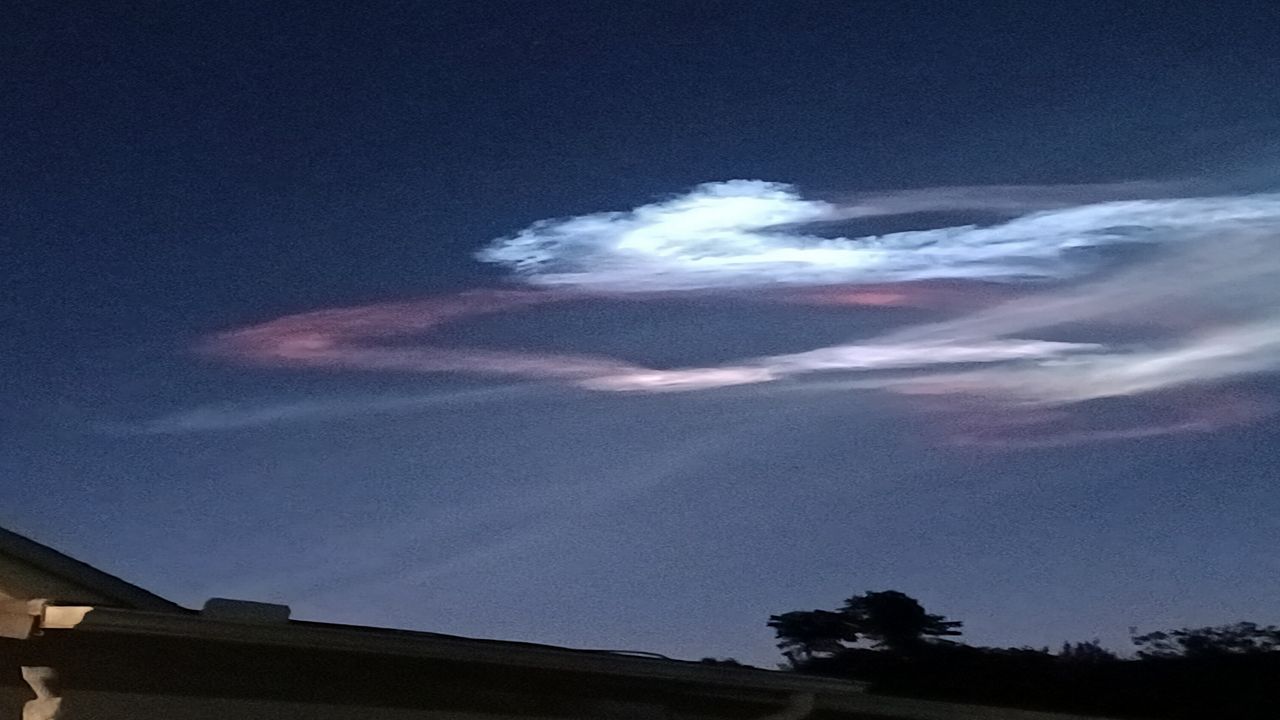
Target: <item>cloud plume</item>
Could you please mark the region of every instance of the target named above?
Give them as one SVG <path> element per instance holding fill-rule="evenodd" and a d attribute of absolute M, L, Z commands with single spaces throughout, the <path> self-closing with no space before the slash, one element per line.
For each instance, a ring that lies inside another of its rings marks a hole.
<path fill-rule="evenodd" d="M 786 184 L 739 180 L 700 185 L 688 193 L 623 211 L 543 221 L 490 244 L 477 257 L 506 267 L 531 288 L 475 291 L 420 301 L 327 310 L 284 317 L 210 337 L 203 350 L 217 357 L 263 365 L 460 373 L 563 382 L 594 391 L 652 393 L 755 385 L 820 374 L 850 390 L 875 390 L 914 397 L 976 398 L 1010 413 L 1206 387 L 1280 369 L 1280 194 L 1142 198 L 1154 185 L 939 189 L 872 194 L 836 202 L 806 199 Z M 898 329 L 867 340 L 699 367 L 655 368 L 603 355 L 465 348 L 431 343 L 430 336 L 441 324 L 555 302 L 603 297 L 640 302 L 691 293 L 717 293 L 726 302 L 741 301 L 746 288 L 754 301 L 845 307 L 911 306 L 954 311 L 946 319 Z M 820 237 L 815 230 L 827 222 L 963 208 L 982 209 L 1007 216 L 996 224 L 945 227 L 858 237 Z M 1200 431 L 1260 415 L 1253 401 L 1247 412 L 1223 400 L 1211 421 L 1193 416 L 1142 426 L 1063 432 L 1061 439 L 1117 439 Z M 1090 250 L 1141 244 L 1150 250 L 1120 263 Z"/>
<path fill-rule="evenodd" d="M 1280 195 L 1112 201 L 1033 212 L 992 226 L 959 226 L 849 238 L 825 238 L 804 231 L 816 223 L 935 210 L 1024 208 L 1037 204 L 1022 196 L 1001 204 L 994 193 L 914 191 L 896 196 L 884 194 L 846 205 L 802 198 L 792 186 L 778 183 L 736 180 L 701 185 L 687 194 L 622 212 L 607 212 L 539 222 L 510 237 L 497 240 L 477 255 L 482 261 L 500 264 L 534 285 L 615 291 L 681 290 L 743 286 L 891 282 L 932 279 L 1039 279 L 1071 277 L 1084 269 L 1072 251 L 1111 245 L 1179 241 L 1225 225 L 1274 225 L 1280 218 Z M 1040 193 L 1039 203 L 1052 204 L 1047 193 Z"/>

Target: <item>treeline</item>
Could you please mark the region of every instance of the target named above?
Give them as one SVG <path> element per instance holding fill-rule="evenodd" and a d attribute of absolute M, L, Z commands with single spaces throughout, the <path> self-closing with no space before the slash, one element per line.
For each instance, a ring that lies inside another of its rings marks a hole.
<path fill-rule="evenodd" d="M 1095 641 L 1065 644 L 1055 653 L 1048 649 L 973 647 L 951 639 L 961 634 L 962 622 L 927 613 L 915 599 L 894 590 L 853 596 L 838 609 L 789 612 L 769 618 L 791 670 L 868 682 L 870 692 L 961 702 L 1118 717 L 1243 720 L 1280 718 L 1280 628 L 1247 623 L 1134 635 L 1135 656 L 1123 659 Z"/>

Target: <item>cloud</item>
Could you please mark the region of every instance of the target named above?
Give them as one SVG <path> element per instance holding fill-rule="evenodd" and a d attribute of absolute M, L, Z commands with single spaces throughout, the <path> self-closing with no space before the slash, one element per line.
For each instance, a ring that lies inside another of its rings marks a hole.
<path fill-rule="evenodd" d="M 208 405 L 160 416 L 140 423 L 113 424 L 104 428 L 109 433 L 123 435 L 171 435 L 238 430 L 290 423 L 318 422 L 374 413 L 416 412 L 421 410 L 474 405 L 481 402 L 510 399 L 528 393 L 532 388 L 528 385 L 505 385 L 493 387 L 409 396 L 348 397 Z"/>
<path fill-rule="evenodd" d="M 223 332 L 207 340 L 201 348 L 206 355 L 252 364 L 289 367 L 463 374 L 566 381 L 591 390 L 642 392 L 676 392 L 762 383 L 810 373 L 902 369 L 963 363 L 983 363 L 1056 356 L 1095 349 L 1095 345 L 1035 340 L 1006 340 L 976 341 L 964 346 L 935 341 L 910 343 L 841 345 L 797 353 L 756 358 L 714 367 L 657 369 L 610 357 L 565 353 L 502 351 L 430 344 L 429 332 L 446 322 L 542 304 L 583 299 L 583 295 L 538 291 L 474 291 L 432 300 L 341 308 L 287 316 L 249 327 Z M 317 407 L 291 405 L 245 411 L 245 419 L 317 413 Z M 841 305 L 884 306 L 890 297 L 880 293 L 864 295 L 855 289 L 841 293 Z M 830 304 L 830 296 L 802 294 L 787 298 L 792 303 Z M 197 411 L 185 421 L 197 427 L 205 422 L 203 411 Z M 904 289 L 895 297 L 907 305 L 917 293 Z M 631 295 L 631 300 L 642 301 L 669 296 Z M 399 342 L 407 337 L 426 342 L 414 346 Z"/>
<path fill-rule="evenodd" d="M 623 373 L 616 373 L 581 381 L 580 386 L 597 390 L 658 392 L 663 391 L 685 391 L 774 381 L 793 376 L 840 371 L 849 372 L 921 368 L 931 366 L 970 363 L 994 363 L 1017 360 L 1054 357 L 1098 347 L 1087 344 L 1045 341 L 993 340 L 963 344 L 904 344 L 892 345 L 854 344 L 834 346 L 798 353 L 761 357 L 736 366 L 666 370 L 646 369 Z"/>
<path fill-rule="evenodd" d="M 215 335 L 202 348 L 210 356 L 258 365 L 374 371 L 443 372 L 566 383 L 593 391 L 630 393 L 683 392 L 765 384 L 811 376 L 837 379 L 847 390 L 875 390 L 912 397 L 979 398 L 995 411 L 1013 413 L 1211 385 L 1280 369 L 1280 194 L 1134 199 L 1153 185 L 933 189 L 866 195 L 837 203 L 805 199 L 786 184 L 737 180 L 700 185 L 691 192 L 624 212 L 606 212 L 538 223 L 481 251 L 480 259 L 505 265 L 532 288 L 473 291 L 419 301 L 341 308 L 288 316 Z M 433 344 L 430 335 L 444 323 L 556 302 L 603 297 L 641 302 L 692 292 L 717 294 L 726 302 L 754 301 L 831 306 L 911 306 L 953 310 L 949 319 L 898 329 L 878 337 L 793 353 L 753 357 L 709 367 L 654 368 L 603 355 L 493 350 Z M 1023 214 L 990 226 L 957 226 L 854 238 L 822 238 L 810 232 L 815 225 L 839 220 L 964 207 Z M 1172 432 L 1195 432 L 1257 416 L 1255 412 L 1219 411 L 1212 421 L 1194 416 L 1124 428 L 1073 430 L 1060 436 L 1079 439 L 1136 438 Z M 1141 243 L 1152 250 L 1112 267 L 1088 248 Z M 283 418 L 296 411 L 259 411 L 248 420 Z M 1127 198 L 1093 203 L 1102 192 Z"/>
<path fill-rule="evenodd" d="M 847 208 L 840 213 L 853 218 L 871 216 L 964 210 L 981 210 L 1014 215 L 1099 202 L 1174 196 L 1191 187 L 1190 183 L 1164 183 L 1132 181 L 1117 183 L 1050 185 L 952 186 L 864 193 L 845 198 L 841 204 Z"/>
<path fill-rule="evenodd" d="M 1280 367 L 1280 327 L 1273 321 L 1230 328 L 1208 334 L 1163 349 L 1083 353 L 1068 358 L 1045 360 L 1034 364 L 937 375 L 885 382 L 884 387 L 907 393 L 986 394 L 1028 404 L 1064 405 L 1102 398 L 1132 396 L 1175 387 L 1209 383 L 1273 371 Z"/>
<path fill-rule="evenodd" d="M 481 315 L 513 311 L 520 308 L 570 299 L 575 296 L 547 292 L 481 290 L 428 300 L 331 309 L 286 316 L 253 326 L 231 330 L 209 337 L 199 349 L 205 355 L 258 365 L 410 372 L 445 372 L 571 380 L 634 370 L 635 366 L 620 360 L 590 355 L 538 353 L 430 346 L 406 346 L 393 343 L 398 339 L 419 337 L 443 324 Z"/>
<path fill-rule="evenodd" d="M 1170 328 L 1167 338 L 1107 343 L 1089 351 L 1033 363 L 904 379 L 894 389 L 906 392 L 982 393 L 1024 403 L 1069 404 L 1098 398 L 1132 396 L 1177 387 L 1222 381 L 1280 370 L 1280 231 L 1223 225 L 1205 229 L 1201 236 L 1172 249 L 1165 257 L 1098 280 L 1027 298 L 1014 299 L 949 321 L 903 329 L 879 340 L 889 344 L 942 343 L 963 345 L 995 338 L 1046 332 L 1065 324 L 1104 323 L 1141 329 Z"/>
<path fill-rule="evenodd" d="M 786 215 L 775 206 L 795 206 L 791 216 L 828 217 L 992 203 L 993 193 L 966 189 L 886 195 L 843 208 L 801 200 L 787 185 L 736 181 L 704 186 L 676 200 L 645 206 L 630 214 L 600 214 L 583 226 L 575 219 L 534 226 L 517 237 L 527 242 L 540 238 L 544 259 L 525 269 L 533 283 L 623 283 L 615 291 L 642 285 L 625 280 L 618 267 L 630 262 L 629 274 L 640 278 L 651 263 L 662 263 L 665 283 L 817 282 L 829 271 L 845 272 L 843 281 L 972 277 L 990 281 L 1013 276 L 1065 277 L 1079 269 L 1066 255 L 1073 248 L 1140 242 L 1164 246 L 1161 258 L 1107 278 L 1041 296 L 1019 298 L 954 320 L 908 329 L 866 342 L 753 359 L 732 367 L 641 372 L 587 380 L 583 384 L 594 389 L 668 391 L 769 381 L 800 374 L 987 363 L 985 369 L 859 382 L 901 392 L 983 393 L 1027 403 L 1067 404 L 1091 399 L 1135 395 L 1178 386 L 1206 383 L 1274 370 L 1280 363 L 1280 256 L 1274 237 L 1280 222 L 1280 194 L 1114 201 L 1038 211 L 992 227 L 954 227 L 865 238 L 819 241 L 807 235 L 770 233 L 767 218 Z M 1155 315 L 1177 313 L 1189 318 L 1208 309 L 1236 323 L 1147 346 L 1055 342 L 1019 336 L 1076 321 L 1150 322 Z M 725 233 L 711 236 L 716 250 L 697 252 L 681 218 L 694 210 L 703 218 L 693 228 L 715 226 Z M 566 243 L 578 246 L 579 273 L 538 274 Z M 768 212 L 735 212 L 743 196 L 763 199 Z M 1012 208 L 1032 197 L 1045 203 L 1051 193 L 1040 188 L 1008 203 Z M 717 263 L 725 274 L 712 277 L 705 265 Z M 661 243 L 635 242 L 634 236 L 662 239 Z M 683 281 L 677 278 L 686 261 L 691 269 Z M 592 274 L 597 264 L 608 268 L 607 275 Z"/>
<path fill-rule="evenodd" d="M 696 389 L 766 381 L 794 373 L 762 367 L 693 368 L 668 372 L 601 355 L 543 352 L 507 351 L 431 344 L 429 334 L 447 323 L 541 305 L 582 300 L 590 295 L 550 290 L 476 290 L 425 300 L 330 309 L 285 316 L 259 324 L 218 333 L 204 340 L 198 350 L 205 356 L 262 366 L 460 374 L 566 381 L 603 390 L 611 378 L 644 384 L 647 377 L 651 389 Z M 906 288 L 889 293 L 835 288 L 836 295 L 825 293 L 770 297 L 765 301 L 870 306 L 928 304 L 952 295 L 923 287 L 920 292 Z M 622 296 L 634 301 L 668 299 L 668 294 L 627 295 Z M 868 358 L 865 362 L 885 366 L 886 359 Z M 419 340 L 419 344 L 407 345 L 405 339 Z"/>
<path fill-rule="evenodd" d="M 881 194 L 843 205 L 802 198 L 793 186 L 772 182 L 737 180 L 699 185 L 689 193 L 624 212 L 606 212 L 538 222 L 515 235 L 495 241 L 476 256 L 483 261 L 502 265 L 533 285 L 624 292 L 753 286 L 888 282 L 930 279 L 975 279 L 996 280 L 1075 277 L 1085 268 L 1076 251 L 1111 245 L 1175 241 L 1226 225 L 1273 224 L 1280 219 L 1280 195 L 1112 201 L 1037 211 L 987 228 L 969 225 L 850 238 L 825 238 L 803 231 L 814 223 L 964 207 L 1009 211 L 1054 204 L 1046 188 L 1032 192 L 994 191 L 979 193 L 973 188 Z"/>

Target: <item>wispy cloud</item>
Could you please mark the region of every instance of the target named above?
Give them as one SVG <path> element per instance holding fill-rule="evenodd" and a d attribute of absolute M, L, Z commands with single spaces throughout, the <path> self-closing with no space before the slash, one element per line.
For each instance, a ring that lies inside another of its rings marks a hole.
<path fill-rule="evenodd" d="M 552 482 L 544 485 L 507 488 L 501 493 L 482 493 L 470 501 L 363 528 L 344 535 L 340 543 L 304 548 L 299 558 L 284 567 L 271 567 L 249 576 L 226 577 L 218 581 L 219 590 L 250 597 L 288 597 L 297 611 L 321 613 L 333 602 L 349 600 L 352 592 L 367 594 L 387 584 L 421 584 L 475 569 L 497 559 L 528 552 L 531 547 L 551 542 L 584 520 L 715 462 L 747 438 L 761 433 L 761 418 L 736 416 L 674 440 L 641 455 L 646 461 L 614 465 L 582 482 Z M 497 528 L 476 541 L 475 527 Z"/>
<path fill-rule="evenodd" d="M 318 422 L 369 414 L 411 412 L 452 407 L 469 407 L 482 402 L 513 399 L 532 392 L 536 386 L 525 384 L 472 389 L 406 396 L 359 396 L 283 401 L 274 400 L 208 405 L 160 416 L 138 423 L 120 423 L 102 427 L 109 433 L 127 435 L 178 435 L 194 433 L 240 430 L 280 424 Z"/>
<path fill-rule="evenodd" d="M 1133 199 L 1153 186 L 1072 186 L 1065 188 L 953 188 L 867 195 L 840 203 L 806 199 L 784 184 L 741 180 L 701 185 L 689 193 L 629 210 L 540 222 L 481 251 L 481 259 L 506 265 L 535 289 L 469 292 L 421 301 L 326 310 L 294 315 L 218 334 L 203 346 L 210 355 L 242 362 L 281 366 L 462 373 L 567 383 L 591 390 L 617 392 L 675 392 L 769 383 L 813 374 L 846 378 L 845 388 L 919 396 L 978 397 L 1004 408 L 1056 407 L 1219 383 L 1280 369 L 1280 194 Z M 429 334 L 444 323 L 548 303 L 596 297 L 645 301 L 683 292 L 721 292 L 726 303 L 741 300 L 740 288 L 755 288 L 754 301 L 852 306 L 918 305 L 956 309 L 952 319 L 900 329 L 869 340 L 701 367 L 657 369 L 601 355 L 483 350 L 429 343 Z M 821 238 L 804 232 L 816 222 L 963 207 L 1024 214 L 994 225 L 949 227 L 856 238 Z M 159 427 L 209 427 L 228 422 L 262 423 L 335 412 L 323 405 L 248 410 L 236 421 L 227 413 L 170 418 Z M 1152 249 L 1127 266 L 1088 277 L 1102 262 L 1089 248 L 1139 243 Z M 1209 425 L 1190 418 L 1139 429 L 1076 433 L 1078 438 L 1139 437 L 1145 433 L 1190 431 Z M 1109 330 L 1096 338 L 1056 338 L 1060 326 L 1081 324 Z M 1124 199 L 1073 204 L 1106 192 Z M 1221 413 L 1217 422 L 1244 414 Z"/>
<path fill-rule="evenodd" d="M 1029 364 L 935 375 L 905 381 L 901 386 L 916 393 L 944 387 L 946 392 L 984 392 L 1026 402 L 1067 404 L 1091 399 L 1142 394 L 1180 386 L 1210 383 L 1280 369 L 1280 235 L 1260 228 L 1217 226 L 1166 254 L 1161 259 L 1100 280 L 1033 297 L 1012 300 L 950 321 L 904 329 L 881 340 L 892 343 L 939 342 L 961 344 L 1046 331 L 1066 323 L 1105 322 L 1139 328 L 1157 326 L 1181 328 L 1182 332 L 1158 341 L 1111 342 L 1089 351 Z"/>

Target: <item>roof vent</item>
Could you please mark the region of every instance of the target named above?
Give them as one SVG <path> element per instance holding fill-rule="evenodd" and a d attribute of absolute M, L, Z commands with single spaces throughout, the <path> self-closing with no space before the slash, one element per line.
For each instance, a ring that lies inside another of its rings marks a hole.
<path fill-rule="evenodd" d="M 286 605 L 221 598 L 212 598 L 205 602 L 201 614 L 210 618 L 240 622 L 258 622 L 275 623 L 288 621 L 291 613 L 290 607 Z"/>

